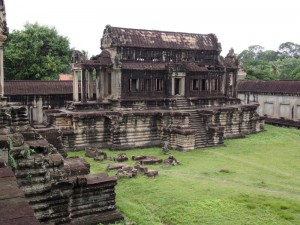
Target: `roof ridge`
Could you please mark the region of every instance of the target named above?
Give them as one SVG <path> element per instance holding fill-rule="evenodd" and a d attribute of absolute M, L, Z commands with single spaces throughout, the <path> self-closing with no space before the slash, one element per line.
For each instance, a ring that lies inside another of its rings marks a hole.
<path fill-rule="evenodd" d="M 171 33 L 186 34 L 201 35 L 206 36 L 215 35 L 214 33 L 200 34 L 201 33 L 187 32 L 182 32 L 172 31 L 156 30 L 146 29 L 130 28 L 120 27 L 110 26 L 111 29 L 123 29 L 127 30 L 142 31 L 160 32 L 161 33 Z"/>

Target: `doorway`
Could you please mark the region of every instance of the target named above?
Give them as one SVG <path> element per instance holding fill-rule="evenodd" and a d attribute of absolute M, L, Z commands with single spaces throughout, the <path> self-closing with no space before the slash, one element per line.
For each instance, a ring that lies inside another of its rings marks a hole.
<path fill-rule="evenodd" d="M 175 95 L 180 95 L 181 94 L 180 87 L 181 78 L 175 78 L 174 89 L 175 87 L 174 92 Z"/>

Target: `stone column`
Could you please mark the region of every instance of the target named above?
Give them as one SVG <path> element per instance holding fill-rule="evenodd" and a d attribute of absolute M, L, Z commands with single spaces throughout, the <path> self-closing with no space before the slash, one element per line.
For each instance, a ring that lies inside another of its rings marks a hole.
<path fill-rule="evenodd" d="M 180 95 L 182 96 L 186 96 L 185 88 L 185 84 L 186 80 L 185 78 L 187 78 L 185 76 L 181 78 L 180 83 Z"/>
<path fill-rule="evenodd" d="M 211 78 L 212 76 L 209 72 L 208 81 L 208 89 L 210 96 L 211 94 L 212 80 Z"/>
<path fill-rule="evenodd" d="M 89 84 L 87 85 L 88 89 L 87 92 L 88 96 L 88 100 L 93 100 L 93 80 L 92 75 L 93 69 L 89 69 L 88 72 L 87 83 Z"/>
<path fill-rule="evenodd" d="M 4 97 L 4 71 L 3 56 L 3 41 L 2 43 L 0 39 L 0 98 Z"/>
<path fill-rule="evenodd" d="M 112 97 L 117 99 L 117 98 L 121 97 L 121 68 L 114 68 L 114 69 L 111 74 L 111 93 Z"/>
<path fill-rule="evenodd" d="M 237 71 L 236 69 L 233 73 L 233 77 L 232 90 L 232 97 L 236 98 L 237 96 Z"/>
<path fill-rule="evenodd" d="M 102 91 L 101 93 L 102 87 L 101 76 L 100 67 L 99 67 L 97 68 L 96 69 L 96 98 L 97 102 L 101 102 L 102 100 Z"/>
<path fill-rule="evenodd" d="M 73 70 L 73 100 L 74 102 L 78 102 L 79 100 L 78 84 L 78 73 L 82 72 L 79 70 Z"/>
<path fill-rule="evenodd" d="M 226 76 L 226 72 L 225 72 L 221 75 L 220 76 L 219 82 L 220 88 L 220 93 L 223 95 L 225 95 L 225 86 Z"/>
<path fill-rule="evenodd" d="M 81 101 L 82 103 L 86 103 L 87 101 L 87 97 L 86 82 L 86 73 L 87 69 L 85 68 L 82 69 L 81 80 Z"/>
<path fill-rule="evenodd" d="M 37 100 L 36 98 L 37 115 L 37 122 L 40 124 L 44 123 L 43 122 L 43 97 L 41 96 L 39 96 Z"/>
<path fill-rule="evenodd" d="M 230 81 L 230 74 L 228 70 L 226 68 L 225 76 L 223 82 L 224 86 L 224 90 L 225 96 L 229 96 L 229 86 L 228 88 Z"/>
<path fill-rule="evenodd" d="M 170 96 L 174 95 L 174 78 L 172 78 L 172 74 L 169 73 L 167 76 L 167 81 L 166 79 L 167 85 L 165 86 L 167 89 L 166 91 L 167 97 L 172 97 Z"/>

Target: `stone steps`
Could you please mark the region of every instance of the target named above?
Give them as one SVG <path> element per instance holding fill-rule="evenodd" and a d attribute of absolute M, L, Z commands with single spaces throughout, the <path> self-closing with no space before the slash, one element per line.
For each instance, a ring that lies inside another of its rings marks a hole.
<path fill-rule="evenodd" d="M 191 129 L 192 128 L 196 130 L 195 139 L 195 147 L 206 147 L 207 145 L 207 134 L 206 127 L 204 123 L 202 118 L 200 116 L 196 111 L 191 111 L 190 122 Z"/>
<path fill-rule="evenodd" d="M 189 100 L 185 98 L 177 98 L 175 99 L 176 103 L 176 108 L 179 109 L 190 109 L 191 107 Z"/>

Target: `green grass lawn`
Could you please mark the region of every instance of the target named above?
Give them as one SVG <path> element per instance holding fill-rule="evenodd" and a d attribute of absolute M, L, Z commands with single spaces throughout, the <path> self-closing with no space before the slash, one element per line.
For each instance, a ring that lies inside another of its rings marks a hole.
<path fill-rule="evenodd" d="M 258 134 L 250 135 L 243 139 L 225 140 L 226 147 L 199 149 L 189 152 L 170 151 L 182 165 L 165 168 L 161 165 L 148 166 L 159 170 L 159 175 L 155 178 L 148 178 L 144 175 L 139 174 L 136 178 L 118 180 L 116 188 L 118 209 L 126 217 L 124 224 L 153 225 L 171 225 L 210 224 L 215 225 L 219 224 L 226 225 L 247 224 L 251 225 L 262 224 L 280 224 L 284 225 L 293 224 L 300 224 L 300 130 L 282 128 L 266 125 L 266 131 Z M 131 155 L 152 155 L 167 159 L 160 148 L 154 149 L 138 149 L 125 152 L 131 159 Z M 110 161 L 96 162 L 92 159 L 86 158 L 91 164 L 91 173 L 103 172 Z M 84 152 L 70 152 L 69 156 L 83 156 Z M 121 152 L 113 152 L 105 150 L 110 156 L 114 156 Z M 130 160 L 126 164 L 134 164 L 134 161 Z M 109 173 L 114 176 L 115 171 Z"/>

